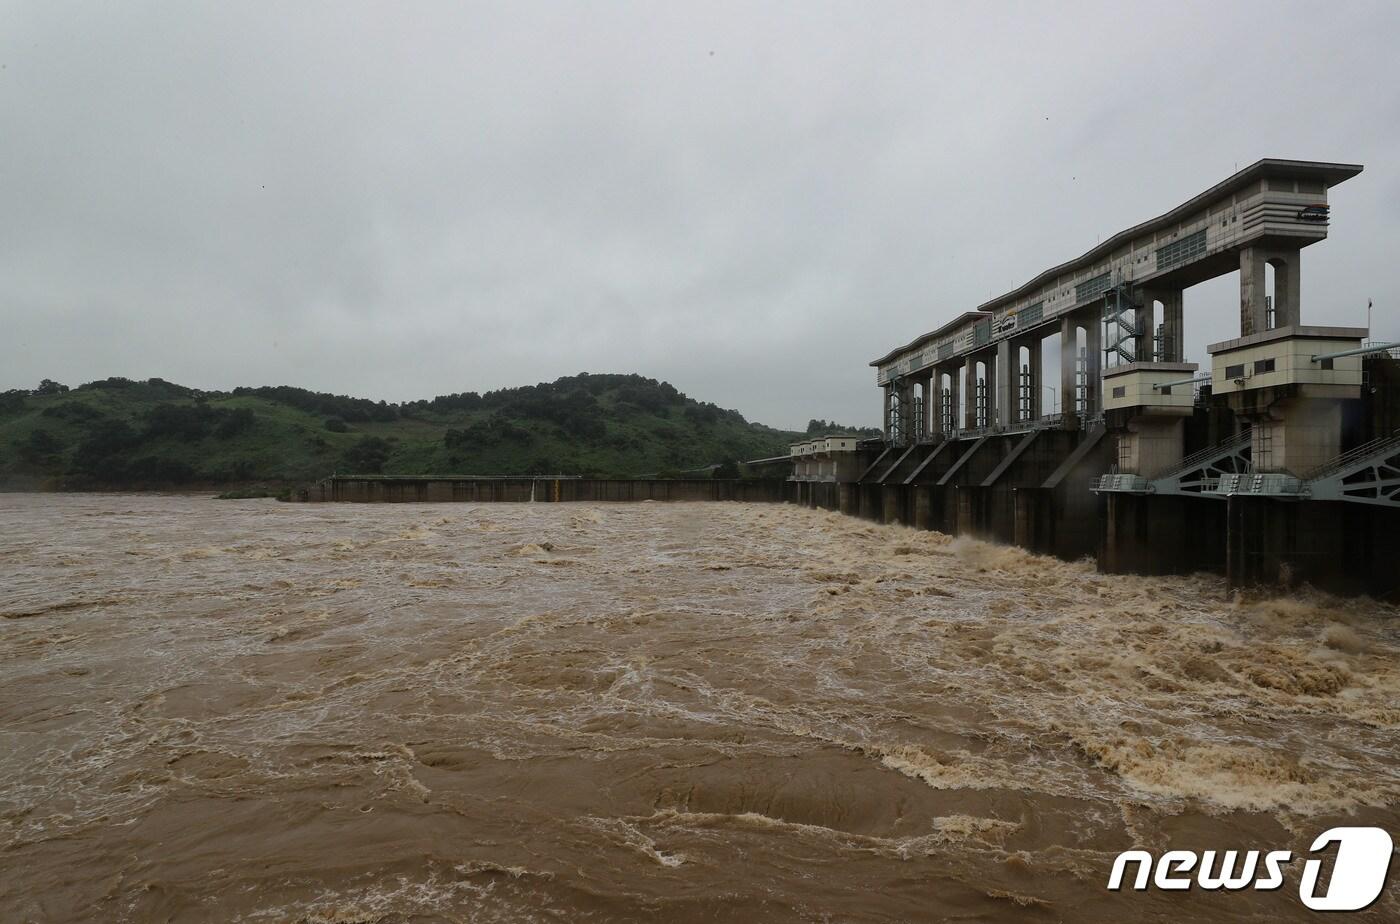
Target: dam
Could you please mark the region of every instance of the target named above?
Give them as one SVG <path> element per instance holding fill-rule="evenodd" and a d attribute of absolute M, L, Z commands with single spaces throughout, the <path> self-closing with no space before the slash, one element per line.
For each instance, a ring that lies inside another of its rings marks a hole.
<path fill-rule="evenodd" d="M 1301 296 L 1302 251 L 1326 240 L 1331 219 L 1328 191 L 1362 173 L 1362 165 L 1264 158 L 1152 219 L 1112 235 L 1078 258 L 1047 269 L 1016 289 L 968 310 L 870 362 L 881 397 L 882 435 L 872 440 L 837 434 L 793 443 L 787 455 L 743 463 L 744 479 L 596 479 L 565 476 L 334 476 L 295 493 L 296 500 L 365 502 L 784 501 L 909 527 L 1010 544 L 1069 560 L 1092 557 L 1106 574 L 1221 573 L 1232 587 L 1310 583 L 1338 592 L 1395 596 L 1400 580 L 1391 567 L 1400 548 L 1400 343 L 1376 343 L 1368 328 L 1308 325 Z M 1238 337 L 1208 345 L 1206 363 L 1188 362 L 1185 350 L 1187 291 L 1196 284 L 1237 272 L 1239 284 Z"/>
<path fill-rule="evenodd" d="M 821 438 L 792 445 L 788 500 L 886 522 L 1004 542 L 1069 559 L 1093 555 L 1103 573 L 1224 572 L 1232 586 L 1310 582 L 1342 591 L 1394 595 L 1400 583 L 1392 568 L 1400 543 L 1400 344 L 1373 343 L 1366 328 L 1307 325 L 1300 296 L 1302 249 L 1325 240 L 1331 216 L 1327 190 L 1362 173 L 1361 165 L 1264 158 L 1154 219 L 1112 235 L 1094 248 L 872 360 L 882 402 L 882 439 Z M 1185 360 L 1185 292 L 1197 283 L 1239 273 L 1239 337 L 1207 346 L 1208 368 Z M 1046 356 L 1059 360 L 1056 387 L 1045 382 Z"/>

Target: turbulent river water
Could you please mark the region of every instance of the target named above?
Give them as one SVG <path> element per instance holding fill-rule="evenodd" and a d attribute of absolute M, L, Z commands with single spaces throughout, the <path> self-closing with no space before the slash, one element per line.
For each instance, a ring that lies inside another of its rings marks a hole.
<path fill-rule="evenodd" d="M 1394 607 L 1315 596 L 1237 601 L 1216 577 L 1126 578 L 1020 551 L 787 506 L 730 504 L 298 505 L 183 497 L 0 495 L 0 921 L 544 921 L 1269 921 L 1309 917 L 1297 896 L 1301 859 L 1316 834 L 1335 824 L 1377 824 L 1400 836 L 1400 620 Z M 1151 849 L 1291 849 L 1297 857 L 1277 892 L 1110 892 L 1104 887 L 1115 854 L 1137 845 Z M 1398 886 L 1357 919 L 1400 919 Z"/>

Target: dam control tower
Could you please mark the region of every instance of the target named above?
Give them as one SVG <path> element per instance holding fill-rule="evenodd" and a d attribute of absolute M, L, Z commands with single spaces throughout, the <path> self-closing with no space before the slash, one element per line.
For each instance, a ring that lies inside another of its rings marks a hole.
<path fill-rule="evenodd" d="M 960 315 L 872 361 L 882 402 L 882 440 L 822 445 L 823 466 L 807 465 L 814 447 L 794 446 L 793 500 L 887 521 L 1000 540 L 1071 558 L 1093 553 L 1103 571 L 1159 573 L 1203 569 L 1224 571 L 1235 584 L 1305 579 L 1336 584 L 1347 563 L 1375 562 L 1378 574 L 1400 535 L 1400 346 L 1372 343 L 1365 328 L 1308 325 L 1301 294 L 1302 251 L 1328 237 L 1330 190 L 1362 173 L 1362 165 L 1263 158 L 1161 215 L 1110 237 L 1079 257 L 1046 270 L 1019 287 Z M 1184 353 L 1187 289 L 1229 273 L 1239 273 L 1239 337 L 1208 346 L 1208 362 L 1190 362 Z M 1046 382 L 1045 355 L 1058 359 L 1058 374 Z"/>

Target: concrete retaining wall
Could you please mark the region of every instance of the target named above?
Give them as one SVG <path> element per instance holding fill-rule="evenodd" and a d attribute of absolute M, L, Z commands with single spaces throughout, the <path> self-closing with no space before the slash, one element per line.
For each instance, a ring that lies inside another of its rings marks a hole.
<path fill-rule="evenodd" d="M 640 479 L 563 479 L 507 478 L 484 479 L 380 478 L 335 477 L 295 493 L 296 500 L 312 502 L 472 502 L 655 501 L 719 501 L 778 502 L 783 500 L 785 482 L 777 480 L 748 481 L 703 479 L 687 480 Z"/>

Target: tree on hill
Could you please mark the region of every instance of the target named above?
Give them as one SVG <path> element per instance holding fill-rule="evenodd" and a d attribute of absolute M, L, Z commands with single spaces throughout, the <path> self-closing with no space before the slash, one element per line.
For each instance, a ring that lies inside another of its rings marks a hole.
<path fill-rule="evenodd" d="M 52 463 L 64 447 L 63 443 L 47 430 L 37 429 L 30 433 L 29 438 L 19 447 L 19 456 L 26 464 L 37 467 Z"/>
<path fill-rule="evenodd" d="M 392 452 L 392 446 L 386 439 L 374 436 L 363 436 L 346 451 L 343 457 L 344 463 L 349 473 L 358 474 L 376 474 L 381 473 Z"/>
<path fill-rule="evenodd" d="M 828 421 L 821 419 L 810 419 L 804 434 L 810 437 L 832 435 L 849 435 L 870 438 L 878 438 L 882 435 L 878 428 L 866 427 L 855 427 L 840 425 L 833 421 Z"/>

